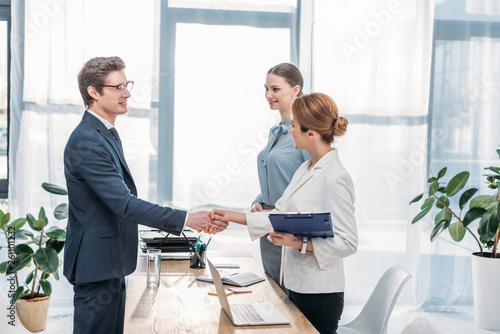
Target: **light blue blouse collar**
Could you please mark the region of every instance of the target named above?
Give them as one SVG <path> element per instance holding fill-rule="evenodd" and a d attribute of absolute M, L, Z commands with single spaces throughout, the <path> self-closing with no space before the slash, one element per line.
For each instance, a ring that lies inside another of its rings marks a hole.
<path fill-rule="evenodd" d="M 272 131 L 273 134 L 276 134 L 276 131 L 280 128 L 282 129 L 282 133 L 287 134 L 291 126 L 291 120 L 288 121 L 283 123 L 281 122 L 274 127 Z"/>

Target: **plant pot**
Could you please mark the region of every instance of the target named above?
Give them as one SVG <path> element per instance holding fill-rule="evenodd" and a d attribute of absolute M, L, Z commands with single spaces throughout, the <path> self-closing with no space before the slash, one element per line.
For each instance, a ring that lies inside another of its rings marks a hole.
<path fill-rule="evenodd" d="M 19 318 L 19 320 L 24 327 L 31 332 L 38 332 L 44 330 L 46 326 L 50 297 L 43 294 L 36 294 L 37 297 L 32 299 L 24 299 L 30 294 L 23 294 L 15 303 L 16 310 Z"/>
<path fill-rule="evenodd" d="M 500 330 L 500 317 L 498 311 L 498 299 L 500 295 L 500 266 L 500 258 L 495 258 L 480 256 L 479 253 L 473 253 L 472 260 L 473 290 L 475 321 L 476 327 L 487 330 Z M 491 253 L 481 253 L 487 256 L 491 256 Z"/>

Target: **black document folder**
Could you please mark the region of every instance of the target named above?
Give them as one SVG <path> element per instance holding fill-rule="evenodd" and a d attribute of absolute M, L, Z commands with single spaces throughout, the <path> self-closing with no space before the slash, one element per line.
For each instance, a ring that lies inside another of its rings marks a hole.
<path fill-rule="evenodd" d="M 197 235 L 191 230 L 184 230 L 184 235 L 177 236 L 158 230 L 151 229 L 153 230 L 139 230 L 140 242 L 140 248 L 145 253 L 149 249 L 160 249 L 162 253 L 179 252 L 190 252 L 192 249 L 192 245 L 196 245 L 197 241 Z"/>
<path fill-rule="evenodd" d="M 272 226 L 275 231 L 291 233 L 298 237 L 332 237 L 334 236 L 332 228 L 331 216 L 329 212 L 324 213 L 296 213 L 274 214 L 270 214 L 269 216 Z"/>

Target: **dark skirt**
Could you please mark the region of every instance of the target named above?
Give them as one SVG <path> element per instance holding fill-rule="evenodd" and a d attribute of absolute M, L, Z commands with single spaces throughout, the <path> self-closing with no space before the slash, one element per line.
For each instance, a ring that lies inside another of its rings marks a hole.
<path fill-rule="evenodd" d="M 280 274 L 281 264 L 282 246 L 276 246 L 267 240 L 268 233 L 266 235 L 260 238 L 260 247 L 262 263 L 265 271 L 279 286 L 280 284 Z M 283 291 L 288 295 L 288 290 L 284 286 L 280 286 Z"/>

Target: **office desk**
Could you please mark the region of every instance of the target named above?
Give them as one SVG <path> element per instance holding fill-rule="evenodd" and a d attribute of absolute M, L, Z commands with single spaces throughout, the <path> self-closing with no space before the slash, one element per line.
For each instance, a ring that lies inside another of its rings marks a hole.
<path fill-rule="evenodd" d="M 266 281 L 251 285 L 252 293 L 228 295 L 229 303 L 273 302 L 284 315 L 291 321 L 290 325 L 256 326 L 235 327 L 221 308 L 217 296 L 208 295 L 209 291 L 215 291 L 215 284 L 194 280 L 199 276 L 209 272 L 209 269 L 191 269 L 188 261 L 162 260 L 160 286 L 156 288 L 146 287 L 146 256 L 139 256 L 137 270 L 128 277 L 125 316 L 125 333 L 137 333 L 141 334 L 158 333 L 243 333 L 247 334 L 256 333 L 317 333 L 313 326 L 280 289 L 278 285 L 267 276 L 250 254 L 246 251 L 219 251 L 215 250 L 206 252 L 208 257 L 213 263 L 238 263 L 240 267 L 239 271 L 251 271 L 266 278 Z"/>

